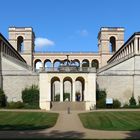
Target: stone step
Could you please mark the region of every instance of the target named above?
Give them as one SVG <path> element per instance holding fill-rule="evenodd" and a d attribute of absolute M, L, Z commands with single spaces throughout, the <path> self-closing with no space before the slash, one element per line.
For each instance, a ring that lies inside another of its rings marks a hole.
<path fill-rule="evenodd" d="M 68 110 L 69 107 L 70 109 L 71 110 L 85 110 L 85 102 L 71 102 L 65 101 L 67 102 L 51 102 L 51 110 L 55 111 Z"/>

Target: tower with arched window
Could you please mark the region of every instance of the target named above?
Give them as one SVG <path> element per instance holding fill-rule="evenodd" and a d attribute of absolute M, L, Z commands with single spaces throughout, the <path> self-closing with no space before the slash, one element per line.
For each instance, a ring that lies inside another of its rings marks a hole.
<path fill-rule="evenodd" d="M 110 57 L 124 44 L 124 28 L 120 27 L 102 27 L 99 32 L 98 35 L 98 48 L 101 58 L 101 66 L 103 66 L 107 64 L 107 59 L 108 61 Z"/>
<path fill-rule="evenodd" d="M 35 36 L 32 28 L 30 27 L 10 27 L 9 30 L 9 41 L 12 46 L 16 49 L 26 61 L 28 65 L 33 66 L 33 58 L 34 46 L 34 42 Z"/>

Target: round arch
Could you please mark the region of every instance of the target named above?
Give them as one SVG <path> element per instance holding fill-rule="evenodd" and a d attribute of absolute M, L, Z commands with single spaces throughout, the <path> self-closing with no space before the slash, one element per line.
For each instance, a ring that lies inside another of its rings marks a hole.
<path fill-rule="evenodd" d="M 76 66 L 80 67 L 80 61 L 78 59 L 74 59 L 73 61 Z"/>
<path fill-rule="evenodd" d="M 24 38 L 22 36 L 18 36 L 17 39 L 17 51 L 19 52 L 23 52 L 24 48 Z"/>
<path fill-rule="evenodd" d="M 82 67 L 89 67 L 89 60 L 88 59 L 84 59 L 82 62 Z"/>
<path fill-rule="evenodd" d="M 84 97 L 85 83 L 85 79 L 82 77 L 77 77 L 75 81 L 76 81 L 76 96 L 75 94 L 76 98 L 76 101 L 84 101 Z"/>
<path fill-rule="evenodd" d="M 35 70 L 39 70 L 40 67 L 42 67 L 42 61 L 40 59 L 36 59 L 34 62 L 34 68 Z"/>
<path fill-rule="evenodd" d="M 63 100 L 66 101 L 72 101 L 72 78 L 70 77 L 65 77 L 63 80 Z"/>
<path fill-rule="evenodd" d="M 60 101 L 60 81 L 59 77 L 53 77 L 51 80 L 51 101 Z"/>
<path fill-rule="evenodd" d="M 52 67 L 52 63 L 50 59 L 46 59 L 44 62 L 44 68 L 51 67 Z"/>
<path fill-rule="evenodd" d="M 94 59 L 93 61 L 92 59 L 91 66 L 96 68 L 97 70 L 99 67 L 99 61 L 96 59 Z"/>
<path fill-rule="evenodd" d="M 115 52 L 116 50 L 116 38 L 113 36 L 112 35 L 109 39 L 110 45 L 110 52 Z"/>
<path fill-rule="evenodd" d="M 61 64 L 61 60 L 57 59 L 56 58 L 53 62 L 53 67 L 59 67 Z"/>

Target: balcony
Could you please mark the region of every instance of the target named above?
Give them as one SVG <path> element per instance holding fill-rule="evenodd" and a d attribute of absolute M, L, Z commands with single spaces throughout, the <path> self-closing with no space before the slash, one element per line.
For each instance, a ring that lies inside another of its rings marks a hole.
<path fill-rule="evenodd" d="M 96 72 L 96 68 L 94 67 L 84 67 L 70 66 L 58 66 L 60 67 L 55 67 L 41 68 L 40 67 L 39 72 L 56 73 L 95 73 Z"/>

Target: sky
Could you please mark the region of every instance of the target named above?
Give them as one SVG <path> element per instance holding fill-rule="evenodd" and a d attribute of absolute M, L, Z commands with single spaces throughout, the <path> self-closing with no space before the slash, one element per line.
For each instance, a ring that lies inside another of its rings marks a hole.
<path fill-rule="evenodd" d="M 83 52 L 87 51 L 92 52 L 97 52 L 98 50 L 97 41 L 98 43 L 97 36 L 99 31 L 101 27 L 125 27 L 125 41 L 135 32 L 140 31 L 140 0 L 0 0 L 0 14 L 1 12 L 0 21 L 0 31 L 8 40 L 8 30 L 9 26 L 22 27 L 32 27 L 36 35 L 35 48 L 36 51 L 73 51 Z"/>

